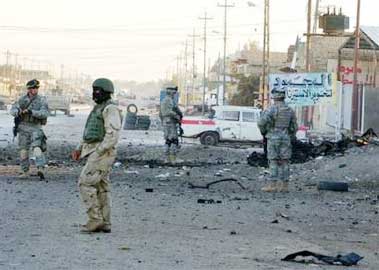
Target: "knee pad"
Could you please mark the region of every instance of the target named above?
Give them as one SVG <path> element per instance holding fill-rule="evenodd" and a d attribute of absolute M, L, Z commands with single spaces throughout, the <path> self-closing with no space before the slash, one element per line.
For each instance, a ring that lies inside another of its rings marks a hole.
<path fill-rule="evenodd" d="M 34 153 L 35 157 L 41 157 L 42 155 L 42 151 L 40 147 L 35 147 L 33 150 L 33 155 Z"/>
<path fill-rule="evenodd" d="M 21 149 L 20 152 L 20 156 L 21 160 L 29 159 L 28 158 L 28 150 L 24 149 Z"/>

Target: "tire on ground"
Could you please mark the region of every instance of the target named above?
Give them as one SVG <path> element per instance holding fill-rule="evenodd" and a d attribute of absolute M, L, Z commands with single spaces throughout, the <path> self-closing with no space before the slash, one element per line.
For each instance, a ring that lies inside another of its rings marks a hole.
<path fill-rule="evenodd" d="M 201 144 L 206 145 L 217 145 L 219 141 L 219 137 L 218 133 L 214 132 L 205 132 L 200 136 L 200 140 Z"/>

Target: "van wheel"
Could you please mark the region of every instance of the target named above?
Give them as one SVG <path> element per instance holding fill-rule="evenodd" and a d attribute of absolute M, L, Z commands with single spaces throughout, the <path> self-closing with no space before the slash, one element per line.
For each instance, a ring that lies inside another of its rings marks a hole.
<path fill-rule="evenodd" d="M 213 132 L 205 132 L 200 136 L 200 140 L 201 144 L 206 145 L 213 145 L 213 146 L 218 144 L 219 140 L 219 135 L 217 133 Z"/>

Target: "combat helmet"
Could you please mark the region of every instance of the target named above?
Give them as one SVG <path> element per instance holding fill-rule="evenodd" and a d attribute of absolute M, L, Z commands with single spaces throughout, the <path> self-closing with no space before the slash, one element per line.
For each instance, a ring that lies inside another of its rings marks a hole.
<path fill-rule="evenodd" d="M 177 86 L 173 84 L 169 84 L 164 87 L 167 93 L 168 94 L 172 94 L 172 95 L 176 93 L 178 90 L 178 86 Z"/>
<path fill-rule="evenodd" d="M 100 88 L 104 90 L 104 92 L 113 93 L 114 93 L 114 86 L 111 80 L 110 80 L 106 78 L 98 78 L 93 82 L 92 87 L 96 88 L 94 87 Z"/>
<path fill-rule="evenodd" d="M 36 79 L 35 79 L 28 81 L 26 84 L 26 88 L 28 89 L 32 89 L 37 88 L 37 90 L 40 86 L 40 82 Z"/>

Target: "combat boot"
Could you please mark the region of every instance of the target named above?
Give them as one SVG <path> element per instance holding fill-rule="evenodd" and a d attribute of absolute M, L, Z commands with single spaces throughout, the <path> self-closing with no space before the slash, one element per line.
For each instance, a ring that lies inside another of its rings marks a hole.
<path fill-rule="evenodd" d="M 174 164 L 176 163 L 176 155 L 174 154 L 169 154 L 168 159 L 169 159 L 169 163 Z"/>
<path fill-rule="evenodd" d="M 81 228 L 80 232 L 83 233 L 94 233 L 103 231 L 103 229 L 105 226 L 105 224 L 101 221 L 90 221 L 86 224 L 81 226 Z"/>
<path fill-rule="evenodd" d="M 261 189 L 264 192 L 278 192 L 278 181 L 274 181 L 265 186 Z"/>
<path fill-rule="evenodd" d="M 40 179 L 41 180 L 45 180 L 45 176 L 44 169 L 43 167 L 38 167 L 37 172 L 37 174 Z"/>
<path fill-rule="evenodd" d="M 111 233 L 111 225 L 106 224 L 102 227 L 101 231 L 104 233 Z"/>
<path fill-rule="evenodd" d="M 289 191 L 289 182 L 287 181 L 281 181 L 277 184 L 279 184 L 279 192 L 288 193 Z"/>
<path fill-rule="evenodd" d="M 30 175 L 29 171 L 23 171 L 17 176 L 20 178 L 24 179 L 30 177 Z"/>

